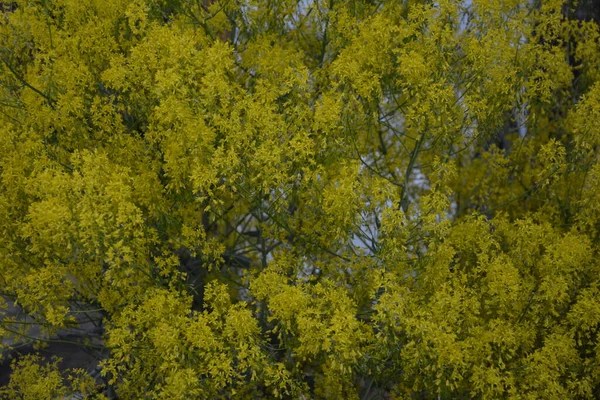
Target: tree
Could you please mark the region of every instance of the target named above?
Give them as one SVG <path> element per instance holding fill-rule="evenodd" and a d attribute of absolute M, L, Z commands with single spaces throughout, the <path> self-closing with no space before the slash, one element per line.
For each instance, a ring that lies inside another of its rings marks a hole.
<path fill-rule="evenodd" d="M 599 398 L 600 394 L 600 262 L 600 130 L 600 32 L 589 5 L 558 1 L 293 0 L 205 1 L 172 0 L 26 0 L 4 5 L 0 30 L 0 243 L 3 314 L 1 323 L 4 363 L 14 370 L 0 393 L 8 398 L 51 398 L 68 395 L 121 399 L 258 398 L 330 399 L 491 398 L 532 399 Z M 87 351 L 86 361 L 52 358 L 62 345 Z"/>

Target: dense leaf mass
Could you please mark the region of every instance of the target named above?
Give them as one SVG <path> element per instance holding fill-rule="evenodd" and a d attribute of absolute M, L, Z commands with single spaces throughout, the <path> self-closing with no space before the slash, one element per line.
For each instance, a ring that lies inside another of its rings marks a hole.
<path fill-rule="evenodd" d="M 600 32 L 593 3 L 555 0 L 347 0 L 22 0 L 0 5 L 0 255 L 2 364 L 13 369 L 0 391 L 6 399 L 53 399 L 68 396 L 129 399 L 600 399 Z M 52 357 L 58 344 L 88 351 L 86 364 Z"/>

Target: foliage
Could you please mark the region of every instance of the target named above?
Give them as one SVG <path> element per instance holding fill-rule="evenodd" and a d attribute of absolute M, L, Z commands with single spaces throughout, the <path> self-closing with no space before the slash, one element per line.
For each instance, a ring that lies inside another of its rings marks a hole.
<path fill-rule="evenodd" d="M 33 342 L 39 349 L 57 340 L 71 341 L 102 357 L 98 385 L 82 371 L 65 372 L 54 362 L 30 354 L 13 362 L 14 373 L 1 395 L 23 399 L 76 395 L 130 399 L 249 398 L 351 399 L 470 398 L 553 399 L 600 397 L 600 157 L 600 31 L 595 21 L 575 19 L 575 4 L 560 1 L 292 0 L 133 0 L 21 0 L 5 8 L 0 20 L 0 276 L 3 299 L 12 301 L 28 318 L 10 316 L 7 302 L 0 329 L 5 349 Z M 102 330 L 101 340 L 92 339 L 85 327 L 93 324 Z"/>
<path fill-rule="evenodd" d="M 33 355 L 26 355 L 19 360 L 11 362 L 14 370 L 8 385 L 0 390 L 0 394 L 6 398 L 15 399 L 17 398 L 25 400 L 55 399 L 61 396 L 65 396 L 70 393 L 77 392 L 82 395 L 89 395 L 97 391 L 95 381 L 82 370 L 75 370 L 70 373 L 67 378 L 67 384 L 63 383 L 63 378 L 58 366 L 59 359 L 54 359 L 50 362 L 42 365 L 40 357 Z M 96 398 L 106 398 L 100 395 Z"/>

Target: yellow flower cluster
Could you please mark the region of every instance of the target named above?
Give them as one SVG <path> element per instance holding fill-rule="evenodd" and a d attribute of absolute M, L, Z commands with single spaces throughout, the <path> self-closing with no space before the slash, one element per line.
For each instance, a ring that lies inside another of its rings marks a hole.
<path fill-rule="evenodd" d="M 67 342 L 84 348 L 99 360 L 100 376 L 79 369 L 64 371 L 61 362 L 27 354 L 11 362 L 13 371 L 0 397 L 39 399 L 72 396 L 133 399 L 389 399 L 432 398 L 535 399 L 598 398 L 600 394 L 600 156 L 600 16 L 585 2 L 509 0 L 346 0 L 76 0 L 23 0 L 0 4 L 0 335 L 4 352 Z"/>

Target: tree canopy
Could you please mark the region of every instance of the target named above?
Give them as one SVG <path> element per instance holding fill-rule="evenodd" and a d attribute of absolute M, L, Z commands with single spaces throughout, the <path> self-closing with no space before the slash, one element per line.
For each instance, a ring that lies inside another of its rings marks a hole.
<path fill-rule="evenodd" d="M 592 3 L 555 0 L 217 0 L 25 0 L 2 4 L 0 19 L 0 255 L 2 362 L 13 370 L 0 395 L 10 399 L 54 399 L 63 396 L 130 399 L 599 399 L 600 395 L 600 31 Z M 50 349 L 59 342 L 88 351 L 93 363 L 68 367 Z"/>

